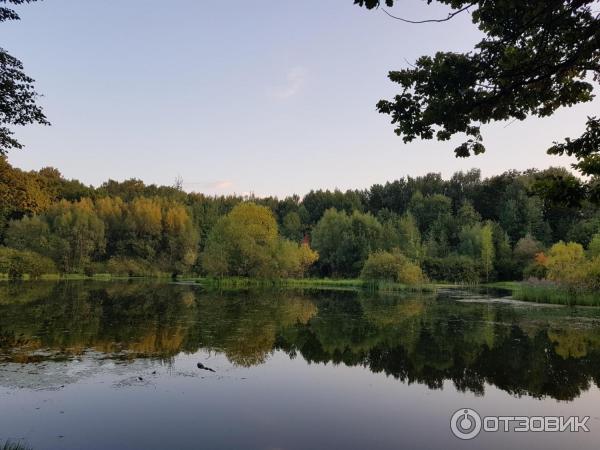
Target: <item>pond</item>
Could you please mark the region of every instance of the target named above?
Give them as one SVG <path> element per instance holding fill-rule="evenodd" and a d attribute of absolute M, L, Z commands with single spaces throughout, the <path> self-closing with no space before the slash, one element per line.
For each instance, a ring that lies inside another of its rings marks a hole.
<path fill-rule="evenodd" d="M 208 291 L 197 285 L 139 282 L 30 282 L 0 285 L 0 440 L 22 441 L 37 449 L 145 449 L 314 449 L 529 448 L 534 449 L 597 448 L 600 437 L 600 309 L 533 305 L 511 301 L 495 292 L 443 290 L 435 294 L 382 294 L 337 290 L 290 290 Z M 482 431 L 472 440 L 460 440 L 451 433 L 450 419 L 455 411 L 470 407 L 482 416 L 589 416 L 586 432 L 550 432 Z"/>

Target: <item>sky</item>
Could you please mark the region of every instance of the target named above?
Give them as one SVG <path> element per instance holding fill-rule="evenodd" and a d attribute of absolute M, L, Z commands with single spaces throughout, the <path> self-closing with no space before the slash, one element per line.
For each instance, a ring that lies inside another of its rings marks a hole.
<path fill-rule="evenodd" d="M 387 79 L 387 71 L 405 68 L 419 56 L 440 51 L 468 51 L 481 38 L 467 14 L 442 24 L 406 24 L 387 17 L 383 12 L 355 7 L 352 0 L 168 0 L 47 0 L 18 7 L 22 21 L 1 24 L 0 41 L 5 49 L 22 60 L 27 73 L 36 79 L 36 90 L 44 96 L 39 101 L 53 125 L 16 128 L 18 139 L 27 147 L 9 153 L 10 163 L 27 171 L 53 165 L 65 175 L 96 186 L 109 179 L 139 178 L 148 183 L 171 185 L 181 176 L 186 190 L 211 194 L 302 195 L 313 189 L 360 189 L 404 177 L 436 172 L 446 177 L 457 171 L 481 168 L 484 177 L 508 170 L 570 165 L 569 158 L 546 155 L 545 151 L 554 141 L 583 132 L 586 116 L 597 114 L 600 101 L 561 110 L 549 118 L 483 126 L 486 154 L 465 159 L 455 159 L 453 150 L 461 138 L 449 142 L 415 141 L 406 145 L 395 135 L 388 116 L 377 113 L 375 105 L 379 99 L 392 97 L 399 89 Z M 449 10 L 417 0 L 405 0 L 391 10 L 395 14 L 414 19 L 444 17 Z"/>

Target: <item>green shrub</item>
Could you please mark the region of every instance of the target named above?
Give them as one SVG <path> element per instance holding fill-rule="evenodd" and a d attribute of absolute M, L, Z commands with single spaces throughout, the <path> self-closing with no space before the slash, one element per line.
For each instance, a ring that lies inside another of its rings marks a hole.
<path fill-rule="evenodd" d="M 116 256 L 111 258 L 106 265 L 106 269 L 111 275 L 129 277 L 133 277 L 150 276 L 155 274 L 153 269 L 144 261 L 136 259 Z"/>
<path fill-rule="evenodd" d="M 423 270 L 426 276 L 431 280 L 442 281 L 457 283 L 467 283 L 471 284 L 480 282 L 482 270 L 480 265 L 471 258 L 463 255 L 453 255 L 443 258 L 429 257 L 424 260 L 422 264 Z"/>
<path fill-rule="evenodd" d="M 410 285 L 418 284 L 424 282 L 424 277 L 420 267 L 412 262 L 398 251 L 390 252 L 378 250 L 372 253 L 368 256 L 361 273 L 361 278 L 366 281 L 380 281 L 395 282 Z"/>
<path fill-rule="evenodd" d="M 57 273 L 57 268 L 52 260 L 37 253 L 25 250 L 17 250 L 0 246 L 0 273 L 6 273 L 12 279 L 21 279 L 26 274 L 33 278 L 38 278 L 44 274 Z"/>
<path fill-rule="evenodd" d="M 523 279 L 526 280 L 532 278 L 540 279 L 544 279 L 547 274 L 547 268 L 543 265 L 539 264 L 538 262 L 534 261 L 526 266 L 523 272 Z"/>
<path fill-rule="evenodd" d="M 592 258 L 594 258 L 600 256 L 600 233 L 596 233 L 592 238 L 588 247 L 588 255 Z"/>

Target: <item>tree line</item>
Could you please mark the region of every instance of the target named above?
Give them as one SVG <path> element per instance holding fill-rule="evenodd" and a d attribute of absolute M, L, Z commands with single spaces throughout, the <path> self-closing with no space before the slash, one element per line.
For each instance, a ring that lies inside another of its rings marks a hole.
<path fill-rule="evenodd" d="M 598 179 L 582 180 L 563 168 L 507 172 L 484 179 L 478 169 L 456 173 L 448 179 L 434 173 L 416 177 L 407 177 L 361 190 L 314 190 L 303 196 L 273 197 L 213 196 L 184 192 L 180 186 L 145 185 L 141 180 L 108 181 L 97 187 L 87 186 L 77 180 L 67 180 L 54 167 L 28 172 L 12 167 L 4 157 L 0 161 L 0 272 L 18 277 L 25 273 L 35 276 L 50 272 L 123 275 L 184 274 L 277 278 L 304 276 L 379 279 L 411 284 L 429 280 L 470 282 L 520 279 L 531 276 L 561 278 L 552 262 L 557 256 L 572 255 L 566 267 L 581 263 L 593 273 L 600 233 L 600 212 L 596 196 Z M 553 245 L 562 242 L 578 248 L 569 252 Z"/>

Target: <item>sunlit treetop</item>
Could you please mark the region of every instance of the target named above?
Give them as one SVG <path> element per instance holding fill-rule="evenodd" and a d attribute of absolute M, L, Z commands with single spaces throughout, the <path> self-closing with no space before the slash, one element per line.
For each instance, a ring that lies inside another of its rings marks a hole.
<path fill-rule="evenodd" d="M 465 157 L 485 151 L 480 125 L 496 121 L 523 120 L 529 116 L 547 117 L 553 114 L 558 108 L 592 101 L 594 89 L 600 81 L 600 3 L 596 0 L 489 0 L 468 1 L 456 0 L 427 0 L 428 5 L 435 1 L 450 7 L 449 15 L 421 20 L 403 17 L 394 0 L 354 0 L 355 4 L 371 9 L 380 7 L 391 17 L 408 23 L 445 22 L 460 14 L 470 14 L 472 21 L 486 36 L 468 53 L 438 52 L 432 56 L 421 56 L 410 68 L 389 72 L 389 78 L 400 85 L 402 91 L 391 100 L 381 100 L 377 105 L 379 112 L 391 115 L 396 134 L 409 143 L 416 138 L 446 140 L 457 134 L 466 136 L 465 141 L 455 149 L 456 156 Z M 551 147 L 548 153 L 573 155 L 578 159 L 577 169 L 587 175 L 600 174 L 600 119 L 589 117 L 585 135 Z"/>

